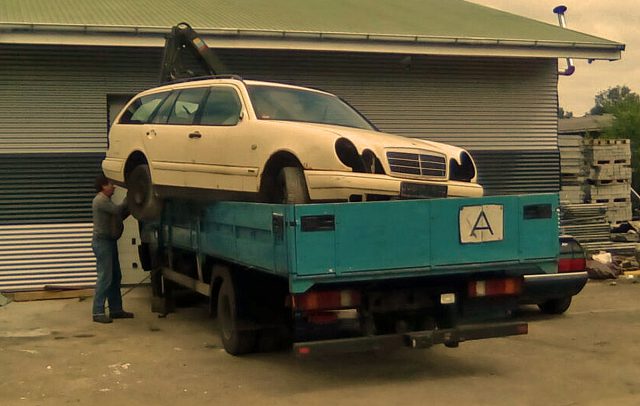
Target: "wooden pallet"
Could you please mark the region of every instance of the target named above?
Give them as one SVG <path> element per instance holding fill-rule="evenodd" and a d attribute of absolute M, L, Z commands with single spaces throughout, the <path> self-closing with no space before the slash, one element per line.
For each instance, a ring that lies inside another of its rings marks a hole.
<path fill-rule="evenodd" d="M 94 295 L 94 289 L 64 289 L 58 290 L 54 289 L 50 289 L 34 291 L 8 292 L 3 292 L 3 295 L 13 301 L 18 302 L 38 300 L 43 300 L 64 299 L 75 298 L 90 297 Z"/>

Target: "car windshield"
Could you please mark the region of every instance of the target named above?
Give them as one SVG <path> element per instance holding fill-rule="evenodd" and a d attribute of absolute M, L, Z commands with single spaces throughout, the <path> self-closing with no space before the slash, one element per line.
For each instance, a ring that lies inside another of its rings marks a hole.
<path fill-rule="evenodd" d="M 330 124 L 372 130 L 376 130 L 360 113 L 336 96 L 318 92 L 283 87 L 260 85 L 249 85 L 248 90 L 256 115 L 259 119 L 270 120 L 278 120 Z"/>

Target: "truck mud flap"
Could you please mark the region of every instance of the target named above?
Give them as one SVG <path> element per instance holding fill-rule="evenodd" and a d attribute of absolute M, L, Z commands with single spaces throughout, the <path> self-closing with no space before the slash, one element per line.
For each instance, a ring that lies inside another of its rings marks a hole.
<path fill-rule="evenodd" d="M 398 334 L 338 339 L 295 343 L 292 348 L 297 356 L 303 356 L 323 354 L 356 352 L 377 351 L 402 347 L 419 348 L 428 348 L 437 344 L 444 344 L 450 347 L 455 347 L 461 342 L 480 339 L 501 337 L 528 334 L 528 324 L 524 322 L 503 322 L 485 324 L 463 325 L 454 328 L 438 330 L 429 330 Z"/>

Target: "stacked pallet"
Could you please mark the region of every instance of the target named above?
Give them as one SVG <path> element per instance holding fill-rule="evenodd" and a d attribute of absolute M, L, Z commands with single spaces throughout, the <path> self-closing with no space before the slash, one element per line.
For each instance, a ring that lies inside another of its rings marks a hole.
<path fill-rule="evenodd" d="M 637 243 L 633 242 L 615 242 L 611 241 L 610 225 L 607 216 L 607 205 L 603 203 L 597 203 L 593 204 L 562 204 L 560 207 L 560 233 L 564 235 L 571 235 L 578 241 L 589 254 L 601 251 L 607 251 L 619 255 L 635 255 Z"/>
<path fill-rule="evenodd" d="M 561 180 L 560 201 L 571 204 L 584 203 L 586 196 L 585 185 L 589 169 L 585 162 L 585 158 L 583 138 L 581 135 L 573 134 L 564 134 L 558 137 L 558 144 L 560 153 L 561 175 Z"/>
<path fill-rule="evenodd" d="M 630 220 L 632 216 L 631 197 L 631 154 L 630 141 L 626 139 L 589 139 L 584 141 L 585 146 L 584 151 L 585 160 L 589 168 L 585 200 L 590 203 L 598 203 L 605 204 L 607 209 L 606 216 L 609 223 L 615 224 Z"/>

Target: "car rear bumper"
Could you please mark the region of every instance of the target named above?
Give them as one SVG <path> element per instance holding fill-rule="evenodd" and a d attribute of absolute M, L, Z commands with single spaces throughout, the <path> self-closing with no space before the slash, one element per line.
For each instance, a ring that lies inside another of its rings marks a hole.
<path fill-rule="evenodd" d="M 305 170 L 305 176 L 311 200 L 333 200 L 338 199 L 349 200 L 352 195 L 362 195 L 365 201 L 367 195 L 384 195 L 394 197 L 401 197 L 401 188 L 403 183 L 413 186 L 420 187 L 446 188 L 446 196 L 421 196 L 425 197 L 481 197 L 484 189 L 479 185 L 474 183 L 454 181 L 423 181 L 411 179 L 404 179 L 378 174 L 356 173 L 333 171 L 321 171 Z M 419 197 L 417 196 L 405 196 L 409 197 Z"/>
<path fill-rule="evenodd" d="M 547 274 L 525 275 L 524 278 L 523 293 L 519 301 L 523 304 L 538 304 L 551 299 L 556 299 L 574 296 L 582 290 L 588 279 L 588 273 L 586 271 L 582 272 L 560 273 L 554 274 Z"/>

